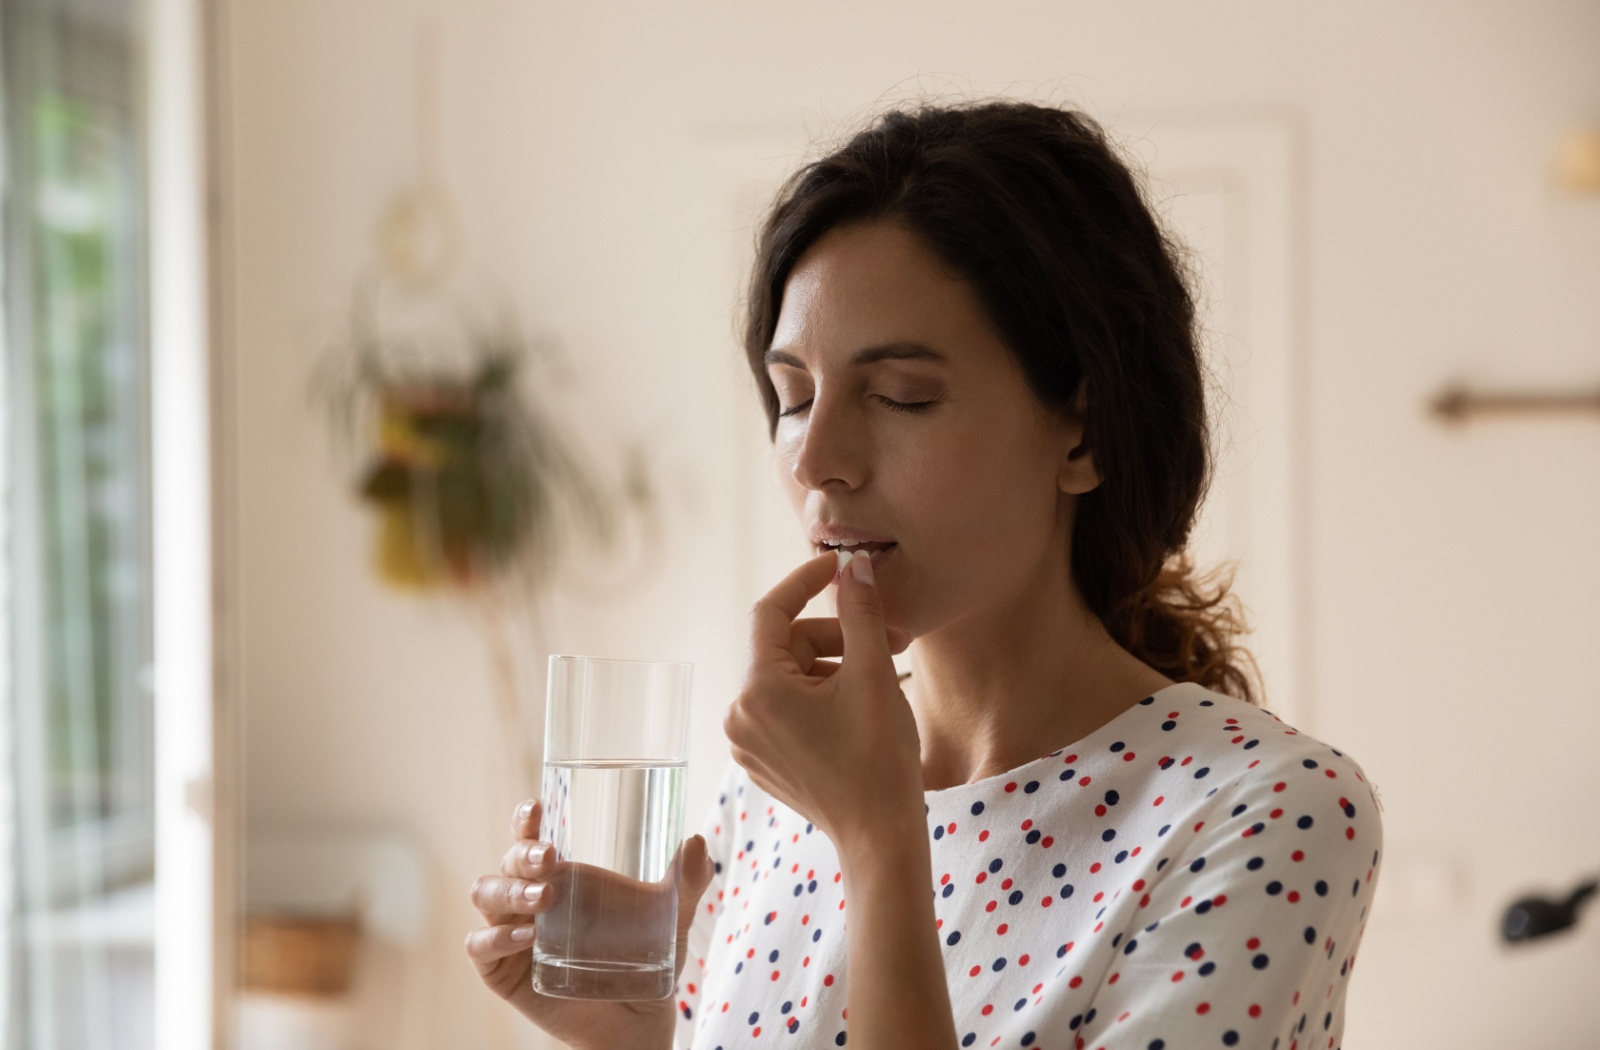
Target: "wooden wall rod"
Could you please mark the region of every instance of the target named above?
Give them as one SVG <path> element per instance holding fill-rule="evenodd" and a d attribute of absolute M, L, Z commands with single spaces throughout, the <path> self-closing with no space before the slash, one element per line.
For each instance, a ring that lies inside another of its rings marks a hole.
<path fill-rule="evenodd" d="M 1559 415 L 1600 414 L 1600 389 L 1588 391 L 1547 392 L 1474 391 L 1460 385 L 1453 385 L 1442 390 L 1431 399 L 1430 413 L 1446 424 L 1461 424 L 1477 417 L 1500 415 Z"/>

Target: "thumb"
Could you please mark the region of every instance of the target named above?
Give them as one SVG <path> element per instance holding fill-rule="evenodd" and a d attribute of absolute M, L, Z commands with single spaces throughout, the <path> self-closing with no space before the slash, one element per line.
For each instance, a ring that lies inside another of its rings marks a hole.
<path fill-rule="evenodd" d="M 842 669 L 857 668 L 855 673 L 870 672 L 875 673 L 885 667 L 892 668 L 892 650 L 880 596 L 876 583 L 870 556 L 862 551 L 851 556 L 841 565 L 836 602 L 844 644 Z"/>
<path fill-rule="evenodd" d="M 677 967 L 680 974 L 687 958 L 688 948 L 688 932 L 693 922 L 701 898 L 712 880 L 714 869 L 703 836 L 695 835 L 681 849 L 681 864 L 678 869 L 678 916 L 676 946 Z"/>

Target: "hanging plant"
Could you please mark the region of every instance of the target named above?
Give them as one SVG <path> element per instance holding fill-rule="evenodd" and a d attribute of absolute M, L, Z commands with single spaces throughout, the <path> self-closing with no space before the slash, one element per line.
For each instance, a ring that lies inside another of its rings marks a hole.
<path fill-rule="evenodd" d="M 602 550 L 614 547 L 625 517 L 649 511 L 654 498 L 637 452 L 631 455 L 623 484 L 613 491 L 602 484 L 522 388 L 523 371 L 533 349 L 504 323 L 492 327 L 462 323 L 459 342 L 435 331 L 430 343 L 415 336 L 380 336 L 369 294 L 357 297 L 348 346 L 336 346 L 318 384 L 346 443 L 366 444 L 356 491 L 379 515 L 374 565 L 381 580 L 403 589 L 471 591 L 492 585 L 535 589 L 546 583 L 569 543 L 579 538 Z"/>
<path fill-rule="evenodd" d="M 533 394 L 546 375 L 534 373 L 549 345 L 526 339 L 505 309 L 488 321 L 447 294 L 463 254 L 460 227 L 441 176 L 437 113 L 439 44 L 437 30 L 428 23 L 418 28 L 416 178 L 390 196 L 373 231 L 374 263 L 356 286 L 348 328 L 331 346 L 314 378 L 314 391 L 345 448 L 356 452 L 355 493 L 377 513 L 374 570 L 385 583 L 410 591 L 441 593 L 464 601 L 476 615 L 488 646 L 502 730 L 524 790 L 537 790 L 530 732 L 524 731 L 510 623 L 519 611 L 539 620 L 541 601 L 558 568 L 583 560 L 572 556 L 580 543 L 592 554 L 609 554 L 629 535 L 638 541 L 632 566 L 647 571 L 660 565 L 657 503 L 642 448 L 627 448 L 618 485 L 604 483 Z M 616 590 L 585 579 L 585 594 Z M 629 571 L 623 580 L 637 583 L 641 574 Z"/>

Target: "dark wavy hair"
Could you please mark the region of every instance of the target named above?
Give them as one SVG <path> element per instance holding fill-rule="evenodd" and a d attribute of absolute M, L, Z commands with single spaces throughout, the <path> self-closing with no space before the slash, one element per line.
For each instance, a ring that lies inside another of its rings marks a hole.
<path fill-rule="evenodd" d="M 1086 602 L 1118 643 L 1162 674 L 1259 703 L 1255 663 L 1237 641 L 1246 629 L 1229 573 L 1198 574 L 1184 549 L 1211 473 L 1203 364 L 1186 252 L 1164 230 L 1142 194 L 1139 181 L 1095 121 L 1079 112 L 1014 99 L 892 109 L 823 158 L 806 164 L 786 180 L 759 231 L 746 308 L 744 344 L 774 436 L 780 405 L 763 360 L 773 335 L 788 277 L 804 252 L 831 228 L 867 221 L 892 221 L 915 233 L 971 285 L 1038 398 L 1050 410 L 1069 412 L 1081 385 L 1085 386 L 1084 432 L 1102 482 L 1080 498 L 1069 554 L 1073 577 Z"/>

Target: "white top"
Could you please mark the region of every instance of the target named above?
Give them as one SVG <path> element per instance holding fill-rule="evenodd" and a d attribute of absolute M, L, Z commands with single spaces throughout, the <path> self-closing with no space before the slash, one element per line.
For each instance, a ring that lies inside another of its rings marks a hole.
<path fill-rule="evenodd" d="M 1374 887 L 1383 833 L 1373 792 L 1355 761 L 1246 703 L 1191 683 L 1177 683 L 1133 706 L 1084 739 L 995 777 L 926 793 L 937 929 L 960 1047 L 1049 1050 L 1107 1046 L 1151 1050 L 1225 1046 L 1318 1050 L 1340 1046 L 1346 989 Z M 676 1049 L 731 1050 L 773 1041 L 786 1050 L 845 1046 L 848 1033 L 846 895 L 836 851 L 825 836 L 730 763 L 702 829 L 717 869 L 691 928 L 677 995 Z"/>

